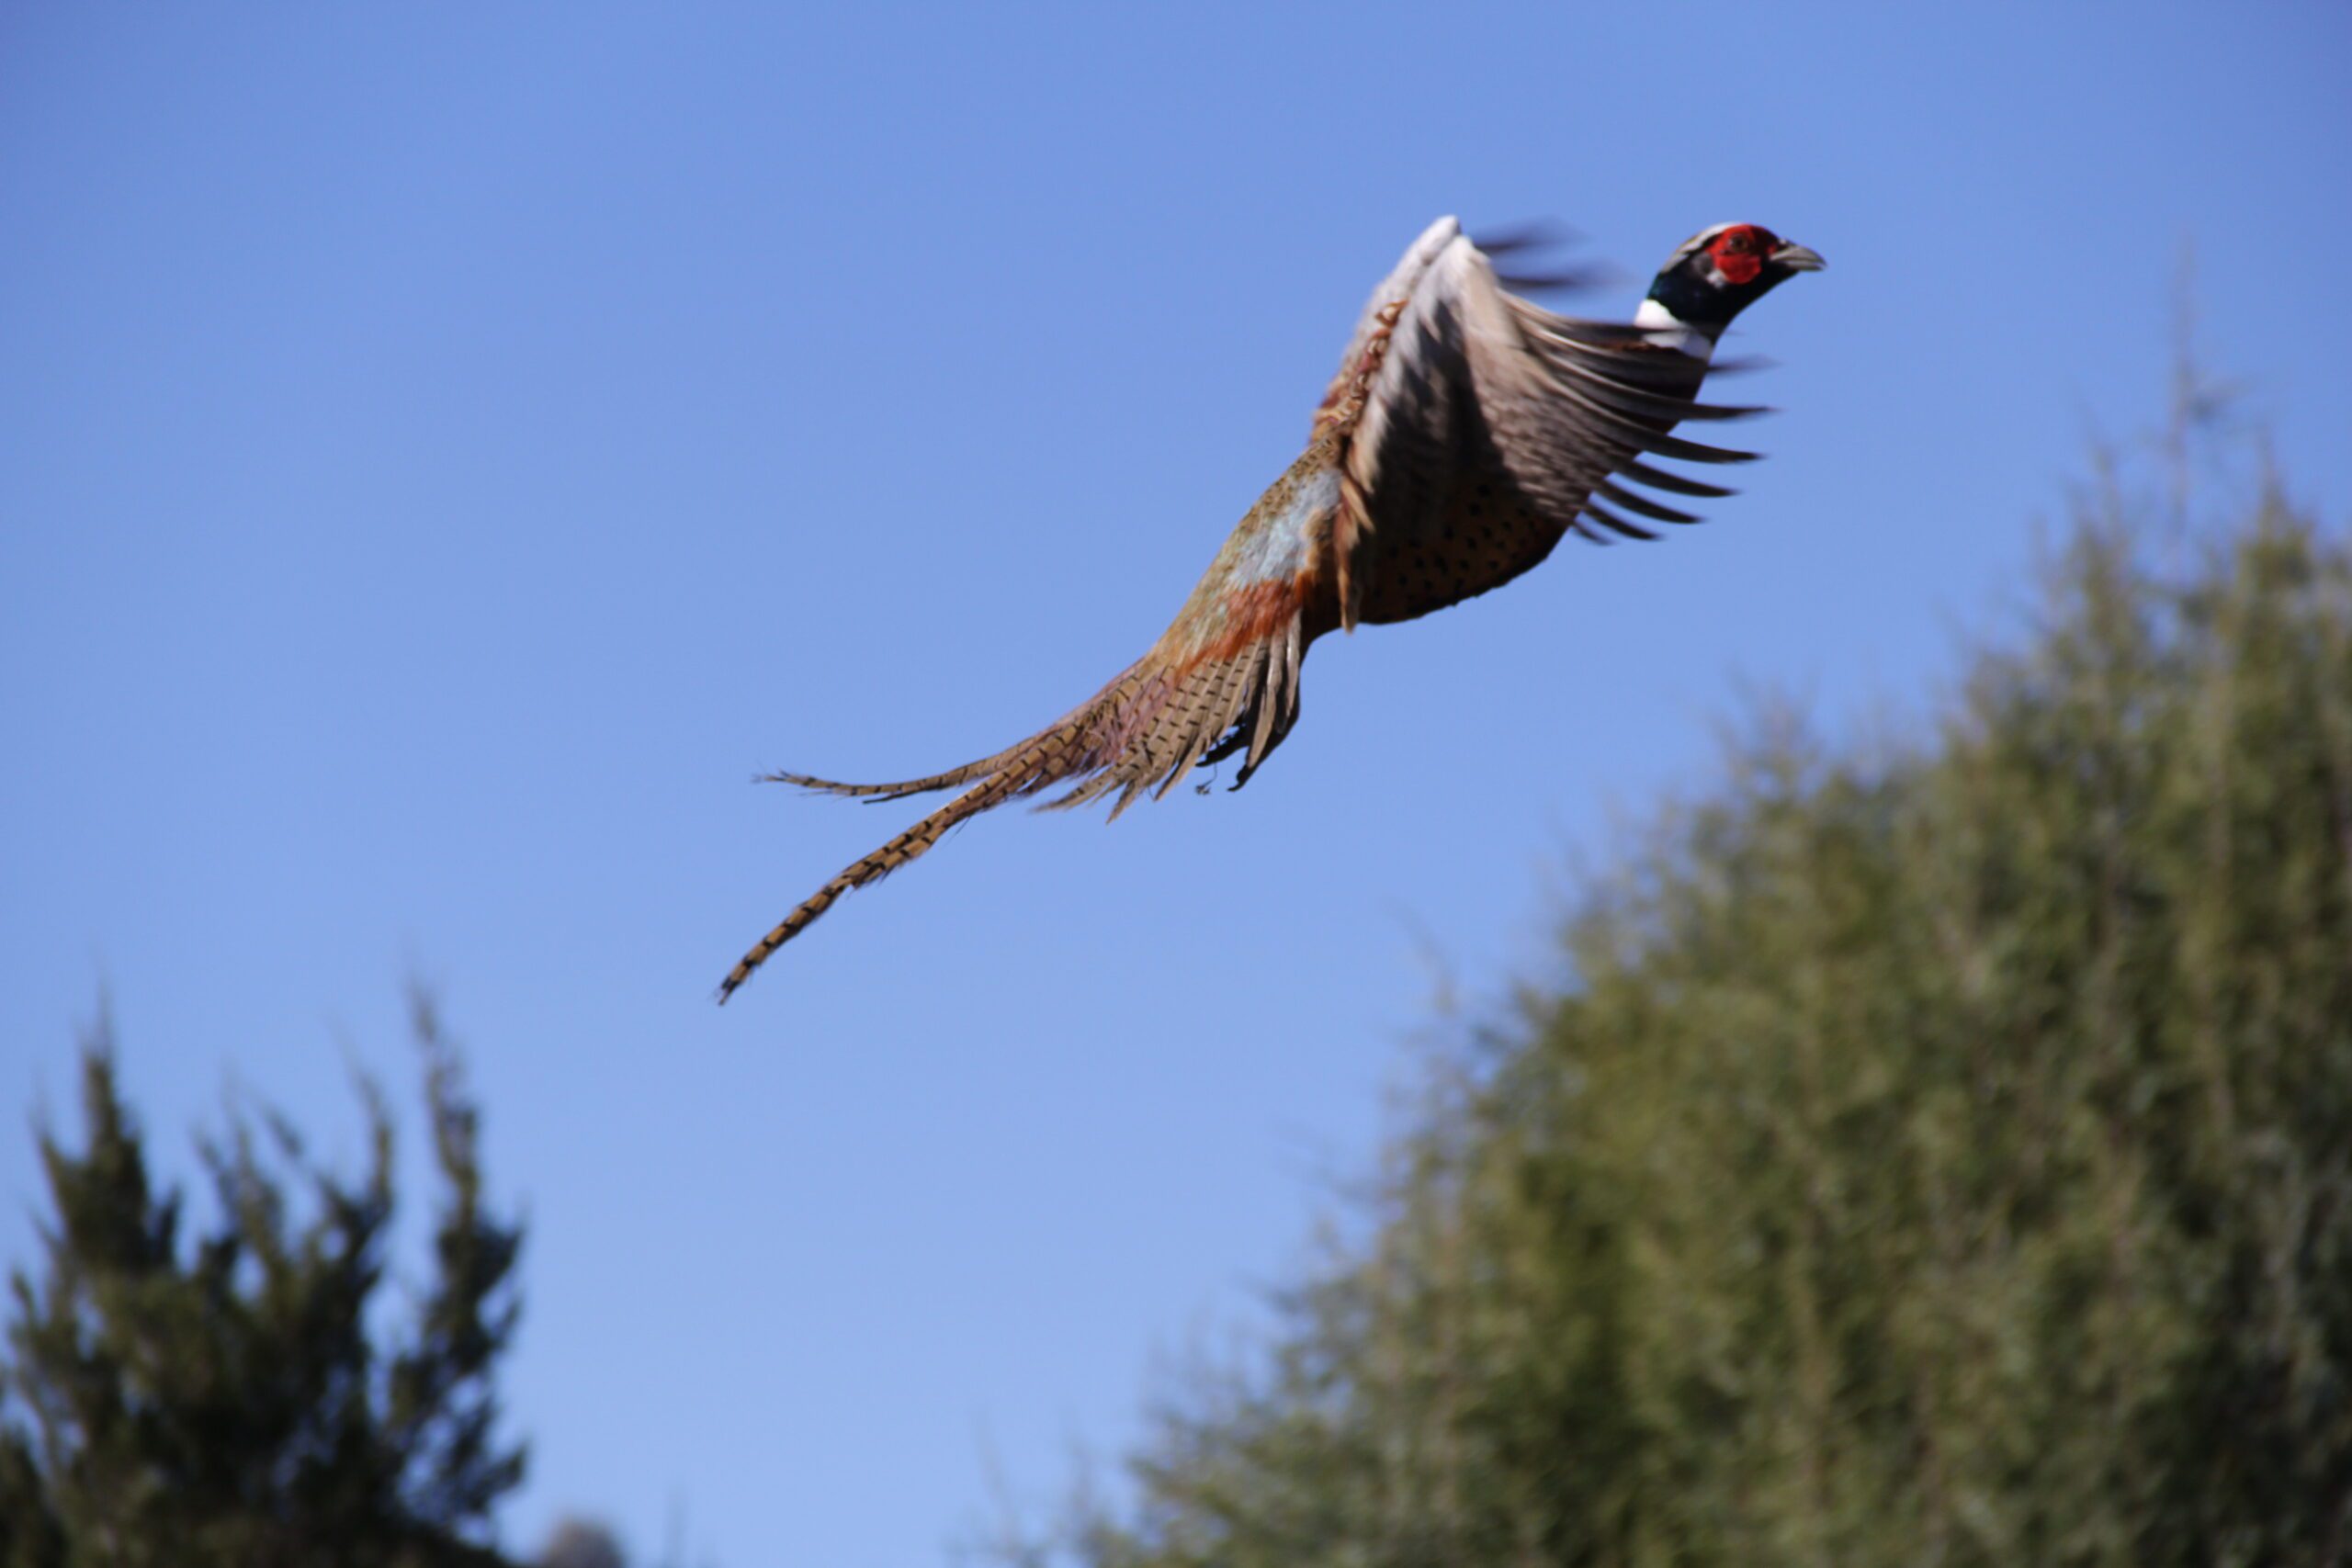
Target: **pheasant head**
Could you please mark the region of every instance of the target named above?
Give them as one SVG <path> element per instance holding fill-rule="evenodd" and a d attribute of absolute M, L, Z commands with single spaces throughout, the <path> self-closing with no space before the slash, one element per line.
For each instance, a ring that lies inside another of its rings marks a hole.
<path fill-rule="evenodd" d="M 1703 358 L 1710 355 L 1716 338 L 1739 312 L 1792 276 L 1824 268 L 1822 256 L 1806 246 L 1785 241 L 1758 224 L 1724 223 L 1703 230 L 1679 247 L 1657 275 L 1634 322 L 1638 326 L 1681 334 L 1674 345 Z"/>

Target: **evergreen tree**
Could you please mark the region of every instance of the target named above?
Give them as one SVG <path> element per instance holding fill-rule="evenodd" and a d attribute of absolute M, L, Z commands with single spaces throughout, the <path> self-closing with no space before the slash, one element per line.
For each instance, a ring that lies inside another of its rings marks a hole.
<path fill-rule="evenodd" d="M 1082 1510 L 1066 1545 L 1097 1568 L 1326 1564 L 2339 1563 L 2352 1557 L 2352 552 L 2269 492 L 2222 544 L 2152 547 L 2112 501 L 2094 506 L 2053 563 L 2030 635 L 1979 654 L 1927 738 L 1889 756 L 1826 746 L 1768 724 L 1706 795 L 1661 813 L 1649 838 L 1585 891 L 1566 930 L 1563 974 L 1449 1062 L 1426 1116 L 1394 1149 L 1374 1233 L 1296 1292 L 1264 1362 L 1193 1380 L 1159 1412 L 1126 1506 Z"/>
<path fill-rule="evenodd" d="M 226 1139 L 199 1145 L 218 1216 L 189 1244 L 182 1193 L 153 1184 L 141 1135 L 121 1097 L 104 1024 L 82 1055 L 84 1138 L 74 1152 L 44 1127 L 40 1145 L 53 1207 L 41 1277 L 17 1272 L 6 1363 L 0 1367 L 0 1562 L 7 1568 L 492 1568 L 505 1561 L 486 1543 L 490 1508 L 522 1478 L 523 1452 L 498 1439 L 492 1372 L 516 1325 L 511 1278 L 522 1233 L 484 1203 L 477 1117 L 429 1002 L 418 996 L 413 1013 L 425 1064 L 425 1100 L 442 1195 L 433 1234 L 434 1273 L 408 1321 L 391 1325 L 378 1301 L 394 1204 L 390 1115 L 378 1093 L 363 1084 L 372 1154 L 364 1177 L 348 1180 L 312 1163 L 292 1127 L 273 1113 L 233 1116 Z"/>
<path fill-rule="evenodd" d="M 537 1568 L 627 1568 L 627 1557 L 612 1529 L 599 1522 L 577 1517 L 566 1517 L 558 1523 L 537 1558 Z"/>

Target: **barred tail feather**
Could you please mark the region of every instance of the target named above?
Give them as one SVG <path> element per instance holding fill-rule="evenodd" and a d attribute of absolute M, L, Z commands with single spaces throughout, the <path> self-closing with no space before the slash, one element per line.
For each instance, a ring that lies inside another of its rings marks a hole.
<path fill-rule="evenodd" d="M 759 782 L 786 784 L 813 792 L 865 799 L 878 803 L 953 788 L 985 776 L 1010 760 L 1020 748 L 1014 748 L 938 774 L 910 780 L 881 784 L 848 783 L 783 771 L 759 775 Z"/>
<path fill-rule="evenodd" d="M 1049 727 L 997 753 L 936 774 L 899 782 L 866 784 L 836 781 L 782 770 L 760 775 L 757 782 L 784 783 L 814 792 L 877 802 L 891 801 L 960 786 L 1019 766 L 1041 743 L 1066 733 L 1083 739 L 1100 729 L 1106 713 L 1115 710 L 1135 682 L 1141 663 L 1125 671 L 1090 699 Z M 1014 793 L 1026 794 L 1047 786 L 1065 774 L 1057 774 L 1041 781 L 1033 779 Z"/>
<path fill-rule="evenodd" d="M 824 915 L 846 893 L 876 882 L 928 852 L 955 826 L 999 805 L 1067 783 L 1075 786 L 1046 805 L 1064 808 L 1119 789 L 1114 818 L 1148 788 L 1164 795 L 1201 761 L 1215 761 L 1248 746 L 1241 782 L 1279 745 L 1297 716 L 1298 671 L 1305 643 L 1295 615 L 1268 636 L 1170 671 L 1156 653 L 1132 666 L 1064 718 L 991 758 L 947 773 L 893 784 L 843 784 L 786 773 L 768 776 L 831 793 L 887 800 L 968 783 L 973 786 L 827 881 L 745 953 L 718 988 L 721 1005 L 775 952 Z"/>
<path fill-rule="evenodd" d="M 950 828 L 1001 801 L 1008 792 L 1001 780 L 990 780 L 933 812 L 834 876 L 796 908 L 741 958 L 718 987 L 717 1000 L 722 1006 L 769 956 L 824 914 L 845 893 L 877 881 L 929 851 Z"/>
<path fill-rule="evenodd" d="M 722 1005 L 773 953 L 826 913 L 843 894 L 879 880 L 929 851 L 952 827 L 1018 795 L 1045 788 L 1083 765 L 1083 740 L 1134 681 L 1132 669 L 1061 720 L 988 760 L 926 779 L 878 785 L 842 784 L 786 773 L 769 777 L 841 794 L 888 799 L 951 786 L 986 773 L 980 783 L 838 874 L 792 910 L 738 962 L 718 987 L 717 1000 Z"/>

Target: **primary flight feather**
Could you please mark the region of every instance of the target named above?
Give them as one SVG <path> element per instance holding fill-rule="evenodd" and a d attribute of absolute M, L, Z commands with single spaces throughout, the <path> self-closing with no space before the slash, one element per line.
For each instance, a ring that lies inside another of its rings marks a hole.
<path fill-rule="evenodd" d="M 841 898 L 925 853 L 955 825 L 1009 800 L 1067 785 L 1047 806 L 1069 807 L 1116 793 L 1113 818 L 1147 790 L 1164 795 L 1198 763 L 1242 754 L 1236 788 L 1283 741 L 1299 716 L 1300 668 L 1309 644 L 1331 630 L 1415 618 L 1500 586 L 1543 560 L 1567 531 L 1604 544 L 1610 536 L 1657 537 L 1624 513 L 1676 525 L 1697 519 L 1626 484 L 1691 497 L 1723 497 L 1730 491 L 1652 466 L 1645 456 L 1721 465 L 1755 457 L 1675 436 L 1679 422 L 1731 419 L 1762 411 L 1696 403 L 1719 334 L 1742 310 L 1789 276 L 1823 266 L 1818 254 L 1753 224 L 1716 224 L 1677 247 L 1630 326 L 1560 317 L 1511 292 L 1492 261 L 1523 242 L 1477 246 L 1448 218 L 1427 229 L 1373 294 L 1315 417 L 1307 447 L 1238 523 L 1167 631 L 1144 656 L 1056 723 L 993 755 L 925 778 L 867 785 L 779 773 L 773 779 L 831 794 L 888 800 L 960 787 L 965 792 L 827 881 L 741 958 L 718 990 L 722 1003 L 774 953 Z"/>

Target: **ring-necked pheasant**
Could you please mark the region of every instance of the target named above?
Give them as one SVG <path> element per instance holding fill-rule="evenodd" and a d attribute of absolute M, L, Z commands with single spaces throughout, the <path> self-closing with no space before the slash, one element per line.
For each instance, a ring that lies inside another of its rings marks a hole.
<path fill-rule="evenodd" d="M 1763 411 L 1695 403 L 1719 334 L 1740 311 L 1789 276 L 1824 265 L 1817 254 L 1752 224 L 1717 224 L 1676 249 L 1630 326 L 1559 317 L 1507 290 L 1517 279 L 1489 261 L 1525 242 L 1478 247 L 1448 218 L 1426 230 L 1373 295 L 1315 418 L 1307 449 L 1241 519 L 1168 630 L 1143 657 L 1060 720 L 996 754 L 944 773 L 893 784 L 854 784 L 784 773 L 772 779 L 833 795 L 890 799 L 961 787 L 965 792 L 829 880 L 746 953 L 718 987 L 721 1003 L 765 960 L 839 900 L 924 853 L 958 822 L 1008 801 L 1067 784 L 1051 807 L 1070 807 L 1116 792 L 1114 818 L 1147 789 L 1164 795 L 1197 764 L 1243 753 L 1238 788 L 1284 739 L 1298 716 L 1300 668 L 1309 644 L 1331 630 L 1415 618 L 1502 585 L 1544 559 L 1567 531 L 1604 544 L 1610 533 L 1645 539 L 1657 536 L 1623 514 L 1678 525 L 1697 519 L 1622 485 L 1623 479 L 1682 496 L 1724 497 L 1732 491 L 1650 466 L 1644 455 L 1721 464 L 1754 457 L 1671 434 L 1681 420 L 1724 420 Z"/>

